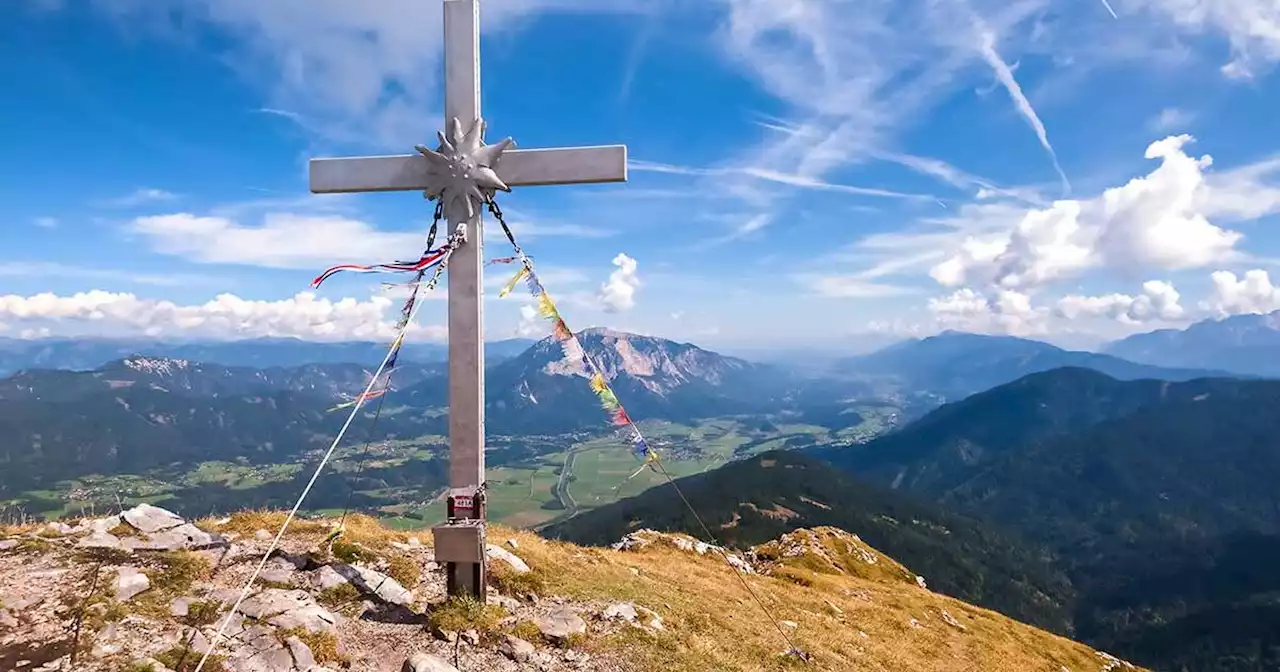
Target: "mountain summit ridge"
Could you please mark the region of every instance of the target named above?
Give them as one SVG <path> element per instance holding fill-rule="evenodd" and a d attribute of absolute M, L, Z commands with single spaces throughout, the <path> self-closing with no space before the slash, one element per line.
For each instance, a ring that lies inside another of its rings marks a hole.
<path fill-rule="evenodd" d="M 211 672 L 331 672 L 336 669 L 388 670 L 539 670 L 545 672 L 692 672 L 710 669 L 747 672 L 804 668 L 832 672 L 859 669 L 910 670 L 916 672 L 1137 669 L 1109 655 L 927 589 L 913 572 L 846 531 L 833 528 L 798 529 L 743 553 L 729 552 L 733 567 L 717 548 L 683 535 L 634 530 L 609 549 L 587 549 L 492 525 L 487 550 L 492 599 L 487 607 L 444 599 L 444 571 L 428 541 L 357 515 L 349 516 L 337 541 L 328 546 L 335 519 L 296 519 L 236 618 L 223 617 L 284 519 L 284 513 L 256 511 L 194 521 L 142 504 L 114 516 L 38 526 L 0 526 L 0 622 L 18 626 L 0 639 L 0 668 L 60 669 L 75 655 L 77 672 L 190 670 L 225 622 L 228 634 L 210 656 Z"/>

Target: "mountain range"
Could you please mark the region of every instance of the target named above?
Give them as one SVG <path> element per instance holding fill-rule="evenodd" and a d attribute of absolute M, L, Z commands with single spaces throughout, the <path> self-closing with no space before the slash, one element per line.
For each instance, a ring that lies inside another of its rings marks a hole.
<path fill-rule="evenodd" d="M 1122 380 L 1145 378 L 1176 381 L 1233 374 L 1202 368 L 1179 368 L 1136 363 L 1106 354 L 1066 350 L 1043 342 L 1009 336 L 992 336 L 949 331 L 928 338 L 907 340 L 872 353 L 845 359 L 835 364 L 834 373 L 859 379 L 883 391 L 893 390 L 919 395 L 929 395 L 948 401 L 954 401 L 1034 373 L 1065 367 L 1088 368 Z"/>
<path fill-rule="evenodd" d="M 1210 368 L 1241 374 L 1264 376 L 1280 376 L 1280 311 L 1267 314 L 1238 315 L 1219 320 L 1206 320 L 1191 325 L 1184 330 L 1168 329 L 1133 335 L 1106 345 L 1103 352 L 1137 362 L 1160 366 Z"/>
<path fill-rule="evenodd" d="M 357 363 L 375 367 L 386 353 L 388 344 L 375 342 L 315 342 L 292 338 L 264 338 L 229 341 L 173 342 L 142 339 L 52 339 L 24 340 L 0 338 L 0 375 L 8 375 L 24 369 L 92 370 L 112 361 L 136 355 L 193 361 L 201 363 L 265 368 L 302 366 L 308 364 Z M 447 345 L 438 343 L 407 342 L 402 348 L 402 360 L 430 363 L 446 361 Z M 492 363 L 517 355 L 535 342 L 527 339 L 489 341 L 486 345 L 487 362 Z"/>
<path fill-rule="evenodd" d="M 715 533 L 731 540 L 819 520 L 896 547 L 898 557 L 932 556 L 940 588 L 1052 628 L 1055 615 L 1065 614 L 1066 632 L 1160 670 L 1264 671 L 1280 666 L 1280 514 L 1275 484 L 1279 478 L 1280 382 L 1264 380 L 1120 381 L 1095 371 L 1065 368 L 1036 374 L 944 406 L 899 429 L 863 445 L 805 451 L 827 465 L 774 469 L 735 465 L 676 483 Z M 606 532 L 641 525 L 701 535 L 704 531 L 671 490 L 660 486 L 638 497 L 593 509 L 551 528 L 564 537 L 594 543 Z M 879 488 L 894 488 L 917 507 L 911 519 L 885 510 L 903 506 Z M 929 547 L 934 524 L 948 531 L 946 550 Z M 942 523 L 940 510 L 971 524 Z M 973 577 L 983 577 L 979 592 L 965 592 Z M 1067 579 L 1040 572 L 1037 558 Z M 1003 546 L 984 539 L 983 534 L 1005 540 Z M 850 476 L 831 476 L 836 468 Z"/>

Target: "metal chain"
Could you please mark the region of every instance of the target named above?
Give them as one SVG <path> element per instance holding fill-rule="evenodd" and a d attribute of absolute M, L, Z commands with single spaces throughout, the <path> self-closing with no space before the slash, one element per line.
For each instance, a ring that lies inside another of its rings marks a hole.
<path fill-rule="evenodd" d="M 486 203 L 487 207 L 490 212 L 500 224 L 507 238 L 514 248 L 518 257 L 524 260 L 525 256 L 520 246 L 516 241 L 512 232 L 506 222 L 502 211 L 494 198 L 491 196 L 486 198 Z"/>

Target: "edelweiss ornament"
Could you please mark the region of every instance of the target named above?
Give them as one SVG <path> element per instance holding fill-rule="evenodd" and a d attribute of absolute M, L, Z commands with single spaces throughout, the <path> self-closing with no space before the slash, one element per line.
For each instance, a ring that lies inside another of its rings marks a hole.
<path fill-rule="evenodd" d="M 428 186 L 424 195 L 431 200 L 440 199 L 449 222 L 464 222 L 475 216 L 481 205 L 499 190 L 510 192 L 509 188 L 494 170 L 504 151 L 515 144 L 510 137 L 492 145 L 484 145 L 483 138 L 486 126 L 484 119 L 477 119 L 464 134 L 459 120 L 455 117 L 449 123 L 450 138 L 438 131 L 439 148 L 434 151 L 420 144 L 414 148 L 428 160 Z"/>

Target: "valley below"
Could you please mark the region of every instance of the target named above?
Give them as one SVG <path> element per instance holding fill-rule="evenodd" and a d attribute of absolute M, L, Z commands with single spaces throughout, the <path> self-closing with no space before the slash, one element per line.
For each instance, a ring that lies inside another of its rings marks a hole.
<path fill-rule="evenodd" d="M 95 474 L 52 482 L 13 495 L 0 502 L 0 518 L 11 521 L 79 517 L 144 503 L 205 515 L 247 508 L 289 508 L 324 454 L 321 447 L 289 461 L 262 462 L 245 459 L 178 464 L 135 473 Z M 489 435 L 487 453 L 489 519 L 513 527 L 538 528 L 635 495 L 667 482 L 666 475 L 644 466 L 618 434 L 582 431 L 553 435 L 517 436 Z M 336 449 L 302 511 L 314 515 L 338 515 L 348 509 L 375 515 L 397 530 L 428 527 L 444 519 L 443 493 L 447 487 L 448 441 L 444 435 L 368 442 L 354 440 Z M 853 408 L 864 418 L 857 426 L 833 430 L 816 425 L 776 424 L 767 416 L 706 419 L 688 424 L 657 420 L 639 423 L 648 441 L 662 452 L 665 471 L 674 479 L 703 472 L 771 450 L 838 446 L 867 441 L 893 426 L 892 407 Z"/>

